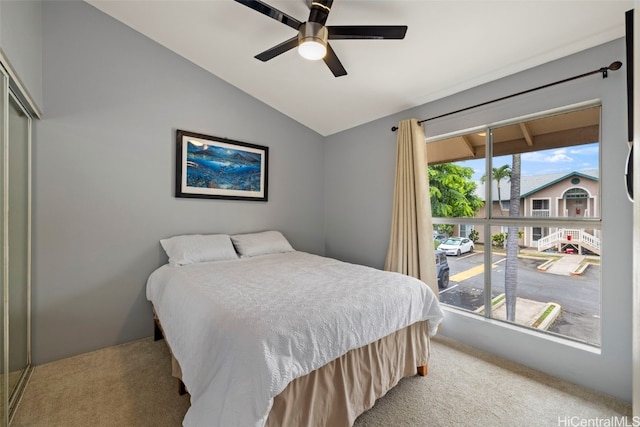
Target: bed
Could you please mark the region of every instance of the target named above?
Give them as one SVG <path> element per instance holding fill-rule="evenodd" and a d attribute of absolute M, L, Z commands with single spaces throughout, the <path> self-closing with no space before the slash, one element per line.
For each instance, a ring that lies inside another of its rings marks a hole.
<path fill-rule="evenodd" d="M 174 359 L 174 374 L 180 378 L 190 394 L 191 404 L 183 422 L 185 426 L 349 426 L 403 377 L 418 373 L 425 374 L 429 353 L 429 339 L 436 331 L 442 317 L 437 298 L 424 282 L 396 273 L 386 272 L 294 250 L 280 232 L 270 231 L 238 235 L 178 236 L 161 241 L 170 261 L 152 273 L 147 281 L 147 295 Z"/>

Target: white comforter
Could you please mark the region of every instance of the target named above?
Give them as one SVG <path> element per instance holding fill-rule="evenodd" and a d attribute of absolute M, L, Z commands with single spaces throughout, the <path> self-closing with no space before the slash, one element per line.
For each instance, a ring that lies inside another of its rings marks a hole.
<path fill-rule="evenodd" d="M 178 267 L 162 266 L 151 275 L 147 284 L 147 297 L 153 304 L 164 330 L 165 336 L 182 369 L 183 381 L 191 395 L 191 406 L 184 419 L 184 426 L 264 426 L 274 398 L 294 379 L 307 374 L 352 349 L 366 345 L 415 322 L 428 320 L 432 336 L 443 316 L 433 292 L 422 282 L 400 274 L 387 272 L 296 251 L 228 261 L 209 262 Z"/>

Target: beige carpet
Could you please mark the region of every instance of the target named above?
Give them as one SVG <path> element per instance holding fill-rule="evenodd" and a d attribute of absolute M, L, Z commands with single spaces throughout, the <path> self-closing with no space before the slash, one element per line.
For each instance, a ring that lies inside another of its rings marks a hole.
<path fill-rule="evenodd" d="M 408 377 L 377 402 L 374 408 L 359 417 L 354 426 L 361 427 L 414 426 L 505 426 L 622 425 L 626 424 L 596 424 L 597 419 L 626 419 L 630 426 L 632 421 L 630 404 L 553 378 L 486 354 L 446 339 L 436 337 L 433 343 L 428 377 Z M 170 376 L 170 358 L 164 341 L 153 342 L 150 338 L 77 356 L 36 367 L 11 426 L 179 426 L 189 406 L 189 396 L 178 396 L 176 380 Z"/>

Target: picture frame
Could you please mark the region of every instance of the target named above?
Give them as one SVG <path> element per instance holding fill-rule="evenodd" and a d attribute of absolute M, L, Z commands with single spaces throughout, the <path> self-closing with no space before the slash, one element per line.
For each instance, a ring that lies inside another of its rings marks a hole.
<path fill-rule="evenodd" d="M 176 139 L 175 197 L 186 198 L 226 199 L 232 200 L 263 201 L 268 201 L 268 162 L 269 147 L 213 136 L 181 130 L 176 130 Z"/>

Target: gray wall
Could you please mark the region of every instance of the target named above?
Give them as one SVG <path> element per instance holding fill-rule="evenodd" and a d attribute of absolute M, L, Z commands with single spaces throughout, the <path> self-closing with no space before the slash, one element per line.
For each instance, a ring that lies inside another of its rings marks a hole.
<path fill-rule="evenodd" d="M 33 0 L 28 1 L 8 0 L 1 0 L 0 5 L 0 47 L 14 71 L 19 77 L 24 88 L 30 95 L 32 99 L 41 111 L 43 107 L 42 64 L 42 2 Z"/>
<path fill-rule="evenodd" d="M 584 347 L 553 338 L 525 332 L 502 323 L 486 321 L 452 310 L 447 311 L 441 333 L 467 343 L 552 374 L 627 400 L 631 400 L 632 238 L 632 206 L 626 197 L 623 184 L 623 167 L 627 153 L 625 68 L 604 79 L 597 75 L 430 123 L 426 128 L 427 136 L 433 136 L 593 99 L 602 99 L 602 147 L 601 151 L 603 255 L 602 260 L 602 352 L 589 351 Z M 621 39 L 598 47 L 420 107 L 325 138 L 325 239 L 326 255 L 379 267 L 383 266 L 388 241 L 392 199 L 396 135 L 389 128 L 405 118 L 427 118 L 600 68 L 616 60 L 624 60 L 624 40 Z"/>
<path fill-rule="evenodd" d="M 323 200 L 322 137 L 231 86 L 83 2 L 54 2 L 45 2 L 43 10 L 45 117 L 35 123 L 34 168 L 33 356 L 36 364 L 148 336 L 152 333 L 151 309 L 144 292 L 147 275 L 167 260 L 158 242 L 161 238 L 184 233 L 232 233 L 279 228 L 297 249 L 324 254 L 322 206 Z M 269 202 L 256 202 L 173 198 L 175 135 L 176 128 L 268 146 L 270 150 Z"/>

